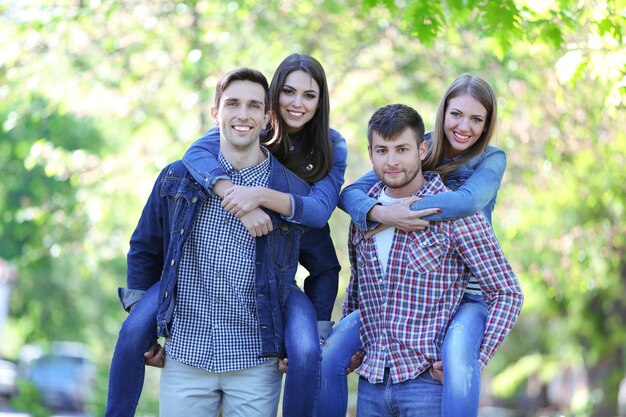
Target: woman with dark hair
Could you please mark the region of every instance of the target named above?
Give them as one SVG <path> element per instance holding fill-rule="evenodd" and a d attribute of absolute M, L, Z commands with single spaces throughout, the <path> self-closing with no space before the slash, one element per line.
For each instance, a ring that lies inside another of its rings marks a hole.
<path fill-rule="evenodd" d="M 411 198 L 402 203 L 388 206 L 379 205 L 378 201 L 367 196 L 367 192 L 379 180 L 372 170 L 341 192 L 339 207 L 348 213 L 357 227 L 369 231 L 368 237 L 390 226 L 408 231 L 422 230 L 432 221 L 454 219 L 481 211 L 491 224 L 491 215 L 506 166 L 506 154 L 501 150 L 489 145 L 495 130 L 497 115 L 497 101 L 491 88 L 484 80 L 469 74 L 463 74 L 448 87 L 439 104 L 434 132 L 425 136 L 430 145 L 430 151 L 422 166 L 423 171 L 434 171 L 440 174 L 445 185 L 453 191 L 425 197 L 419 200 Z M 434 362 L 430 372 L 443 381 L 443 417 L 476 416 L 478 411 L 481 370 L 491 358 L 480 355 L 488 309 L 476 277 L 471 277 L 463 299 L 449 325 L 443 344 L 441 362 Z M 322 385 L 317 415 L 321 417 L 345 417 L 347 409 L 347 386 L 346 373 L 351 371 L 360 360 L 359 312 L 355 311 L 341 320 L 325 342 L 322 349 Z M 438 208 L 438 213 L 426 215 L 432 208 Z"/>
<path fill-rule="evenodd" d="M 295 282 L 286 289 L 283 308 L 284 345 L 288 366 L 283 397 L 283 416 L 313 416 L 319 393 L 321 352 L 319 340 L 329 333 L 332 325 L 330 319 L 337 292 L 340 266 L 337 258 L 327 222 L 336 206 L 346 167 L 347 149 L 345 140 L 340 133 L 329 127 L 329 100 L 326 76 L 322 65 L 311 56 L 304 54 L 292 54 L 283 60 L 277 69 L 270 85 L 269 107 L 271 119 L 261 136 L 261 142 L 282 164 L 311 185 L 309 196 L 292 195 L 261 187 L 234 186 L 218 161 L 220 132 L 217 127 L 211 129 L 188 149 L 183 161 L 190 173 L 207 191 L 223 197 L 222 206 L 240 219 L 252 236 L 263 236 L 272 230 L 271 221 L 263 209 L 269 209 L 283 216 L 287 220 L 308 227 L 300 242 L 298 262 L 311 274 L 304 280 L 304 293 Z M 161 357 L 163 352 L 158 344 L 149 343 L 125 332 L 124 337 L 130 340 L 117 346 L 111 369 L 107 415 L 133 415 L 142 389 L 144 371 L 143 360 L 139 369 L 133 365 L 146 350 L 146 358 Z M 131 315 L 137 311 L 146 319 L 135 326 L 155 326 L 154 317 L 157 290 L 150 289 L 137 304 Z M 117 388 L 120 377 L 114 369 L 124 372 L 124 360 L 130 369 L 130 360 L 137 374 L 132 376 L 131 391 L 123 392 Z"/>

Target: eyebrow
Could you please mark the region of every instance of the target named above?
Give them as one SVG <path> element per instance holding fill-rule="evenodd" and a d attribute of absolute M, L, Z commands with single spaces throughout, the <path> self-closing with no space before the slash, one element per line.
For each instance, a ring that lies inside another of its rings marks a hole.
<path fill-rule="evenodd" d="M 284 84 L 283 87 L 285 87 L 289 88 L 293 90 L 297 90 L 296 88 L 290 85 L 286 84 Z M 305 92 L 313 92 L 319 94 L 319 91 L 318 91 L 314 89 L 307 89 L 309 90 L 305 90 Z"/>
<path fill-rule="evenodd" d="M 450 111 L 456 111 L 460 113 L 465 113 L 459 109 L 454 107 L 450 107 L 449 110 Z M 477 116 L 486 118 L 486 114 L 474 114 L 470 115 L 475 117 Z"/>

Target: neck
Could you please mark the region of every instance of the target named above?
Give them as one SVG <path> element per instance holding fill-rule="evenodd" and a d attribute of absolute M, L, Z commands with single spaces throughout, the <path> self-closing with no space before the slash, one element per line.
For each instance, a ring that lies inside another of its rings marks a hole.
<path fill-rule="evenodd" d="M 248 148 L 244 150 L 240 148 L 220 145 L 220 150 L 225 159 L 236 169 L 243 169 L 260 164 L 266 157 L 265 153 L 262 150 L 258 145 Z"/>

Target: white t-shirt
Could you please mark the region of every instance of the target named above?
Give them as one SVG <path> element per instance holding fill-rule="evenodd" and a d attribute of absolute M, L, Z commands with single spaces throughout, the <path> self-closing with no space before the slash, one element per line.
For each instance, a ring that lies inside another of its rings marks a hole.
<path fill-rule="evenodd" d="M 379 260 L 384 272 L 386 272 L 389 256 L 396 228 L 388 228 L 381 232 L 380 232 L 373 236 L 376 244 Z M 390 197 L 386 193 L 386 186 L 382 191 L 378 199 L 379 202 L 384 206 L 392 205 L 406 200 L 409 197 L 397 198 Z"/>

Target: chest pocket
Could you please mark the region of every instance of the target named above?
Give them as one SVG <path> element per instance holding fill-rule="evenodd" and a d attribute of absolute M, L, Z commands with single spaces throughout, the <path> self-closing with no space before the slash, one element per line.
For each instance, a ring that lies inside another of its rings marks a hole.
<path fill-rule="evenodd" d="M 272 258 L 274 261 L 274 265 L 282 271 L 288 270 L 297 266 L 302 229 L 294 224 L 284 222 L 280 222 L 269 235 L 270 240 L 270 244 L 272 248 Z"/>
<path fill-rule="evenodd" d="M 420 233 L 413 233 L 410 240 L 408 259 L 409 265 L 420 273 L 427 273 L 439 269 L 441 265 L 441 260 L 449 245 L 449 240 L 445 233 L 429 231 L 428 230 Z"/>
<path fill-rule="evenodd" d="M 181 187 L 182 180 L 177 178 L 167 178 L 163 180 L 160 192 L 161 198 L 166 198 L 169 206 L 174 206 L 174 210 L 170 210 L 173 214 L 170 233 L 176 234 L 180 232 L 184 224 L 186 215 L 190 209 L 191 205 L 196 203 L 198 199 L 194 194 L 195 190 L 188 187 Z"/>

